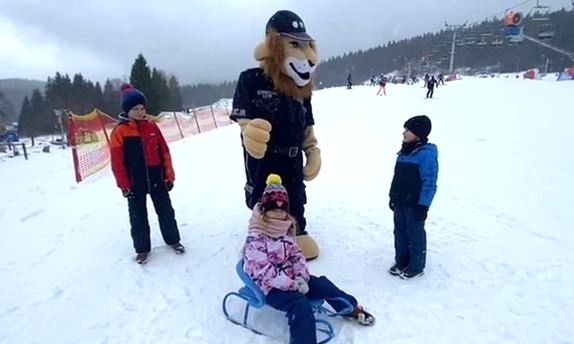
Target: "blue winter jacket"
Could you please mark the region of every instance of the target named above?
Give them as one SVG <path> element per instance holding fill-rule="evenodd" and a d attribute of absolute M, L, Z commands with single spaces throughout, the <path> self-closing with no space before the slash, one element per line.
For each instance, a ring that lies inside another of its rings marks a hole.
<path fill-rule="evenodd" d="M 419 205 L 430 207 L 437 189 L 438 167 L 438 151 L 436 145 L 428 143 L 415 149 L 409 154 L 399 153 L 395 167 L 394 176 L 392 181 L 389 195 L 391 201 L 395 206 L 406 207 L 415 207 Z"/>

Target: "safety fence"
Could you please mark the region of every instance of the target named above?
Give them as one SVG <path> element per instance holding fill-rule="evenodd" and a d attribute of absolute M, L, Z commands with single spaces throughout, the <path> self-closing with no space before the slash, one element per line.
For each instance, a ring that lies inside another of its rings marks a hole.
<path fill-rule="evenodd" d="M 109 140 L 111 132 L 119 121 L 96 108 L 92 112 L 82 115 L 75 114 L 70 112 L 68 125 L 69 133 L 69 140 L 72 150 L 75 178 L 78 183 L 106 167 L 110 162 L 110 153 Z M 213 130 L 232 123 L 229 118 L 229 108 L 208 106 L 190 110 L 190 113 L 176 112 L 163 112 L 156 116 L 149 116 L 157 123 L 167 142 L 173 142 L 189 136 Z"/>

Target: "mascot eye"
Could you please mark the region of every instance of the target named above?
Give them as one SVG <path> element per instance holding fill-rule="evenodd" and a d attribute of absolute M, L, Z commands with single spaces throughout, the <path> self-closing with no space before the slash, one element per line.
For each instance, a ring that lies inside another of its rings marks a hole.
<path fill-rule="evenodd" d="M 297 41 L 292 41 L 290 42 L 289 43 L 292 48 L 300 48 L 300 43 Z"/>

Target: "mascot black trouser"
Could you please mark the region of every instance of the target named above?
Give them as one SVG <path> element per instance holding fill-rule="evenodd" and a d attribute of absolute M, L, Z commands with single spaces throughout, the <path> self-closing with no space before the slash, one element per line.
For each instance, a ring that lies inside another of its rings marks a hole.
<path fill-rule="evenodd" d="M 131 228 L 131 234 L 136 253 L 150 252 L 151 248 L 150 229 L 148 220 L 147 201 L 147 195 L 144 191 L 136 194 L 134 199 L 128 199 L 129 216 Z M 173 209 L 168 191 L 163 185 L 157 185 L 151 188 L 150 194 L 158 219 L 160 230 L 163 238 L 166 244 L 171 245 L 178 243 L 180 240 L 180 236 L 175 217 L 175 213 Z"/>
<path fill-rule="evenodd" d="M 254 159 L 250 157 L 246 157 L 246 166 L 247 182 L 245 189 L 246 203 L 249 209 L 253 209 L 254 205 L 258 202 L 266 186 L 266 181 L 267 177 L 270 173 L 274 173 L 280 176 L 289 196 L 290 213 L 297 221 L 297 235 L 306 234 L 306 220 L 304 216 L 305 209 L 305 205 L 307 201 L 305 187 L 302 170 L 303 166 L 302 154 L 299 149 L 297 156 L 292 157 L 282 154 L 273 154 L 269 153 L 261 160 Z"/>

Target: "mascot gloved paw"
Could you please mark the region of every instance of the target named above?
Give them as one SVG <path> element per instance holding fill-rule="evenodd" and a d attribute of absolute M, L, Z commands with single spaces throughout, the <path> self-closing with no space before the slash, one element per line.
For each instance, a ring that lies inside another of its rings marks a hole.
<path fill-rule="evenodd" d="M 304 180 L 309 181 L 315 179 L 317 176 L 319 174 L 322 162 L 320 152 L 320 150 L 317 146 L 317 140 L 314 134 L 313 127 L 308 127 L 305 132 L 305 139 L 303 145 L 303 149 L 305 153 L 306 157 L 306 163 L 303 169 Z"/>
<path fill-rule="evenodd" d="M 257 159 L 263 158 L 267 149 L 267 143 L 270 138 L 270 132 L 272 128 L 271 123 L 262 119 L 244 119 L 239 121 L 243 137 L 243 143 L 248 154 Z"/>
<path fill-rule="evenodd" d="M 315 151 L 317 152 L 306 153 L 306 163 L 303 169 L 304 181 L 310 181 L 316 178 L 320 171 L 322 161 L 321 160 L 320 151 Z"/>
<path fill-rule="evenodd" d="M 307 234 L 302 235 L 297 235 L 295 238 L 297 244 L 302 251 L 303 255 L 307 260 L 311 260 L 317 258 L 319 254 L 319 249 L 315 241 L 312 237 Z"/>

